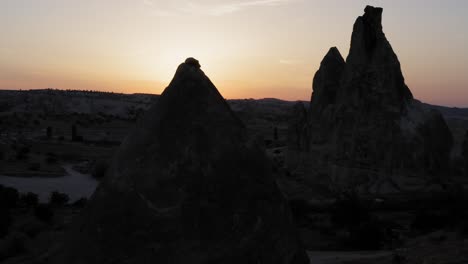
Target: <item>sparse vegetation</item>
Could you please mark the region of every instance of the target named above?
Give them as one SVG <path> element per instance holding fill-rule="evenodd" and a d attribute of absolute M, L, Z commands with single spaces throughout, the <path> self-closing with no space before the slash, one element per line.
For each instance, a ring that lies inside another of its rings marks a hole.
<path fill-rule="evenodd" d="M 108 168 L 108 164 L 107 162 L 103 160 L 100 160 L 96 162 L 93 168 L 92 175 L 94 178 L 99 179 L 103 178 L 104 177 L 106 173 Z"/>
<path fill-rule="evenodd" d="M 29 207 L 33 207 L 37 205 L 38 203 L 38 195 L 34 193 L 30 192 L 23 194 L 20 196 L 20 200 L 25 206 Z"/>
<path fill-rule="evenodd" d="M 29 163 L 28 168 L 29 170 L 36 171 L 40 170 L 41 166 L 42 165 L 38 162 L 31 162 L 33 163 Z"/>
<path fill-rule="evenodd" d="M 49 204 L 51 205 L 58 206 L 62 206 L 68 203 L 69 199 L 69 196 L 66 194 L 55 191 L 53 192 L 52 192 L 49 198 Z"/>
<path fill-rule="evenodd" d="M 340 195 L 331 208 L 331 220 L 334 225 L 339 228 L 343 228 L 346 232 L 341 243 L 346 249 L 361 250 L 377 250 L 382 248 L 386 239 L 385 224 L 371 214 L 371 202 L 361 198 L 356 192 L 347 192 Z"/>
<path fill-rule="evenodd" d="M 52 223 L 54 214 L 53 211 L 49 205 L 45 204 L 39 204 L 35 207 L 34 211 L 34 215 L 41 221 L 48 224 Z"/>
<path fill-rule="evenodd" d="M 58 159 L 56 154 L 51 152 L 48 152 L 46 155 L 46 162 L 49 164 L 53 164 L 57 163 Z"/>
<path fill-rule="evenodd" d="M 9 209 L 16 207 L 19 199 L 19 194 L 17 190 L 15 188 L 7 187 L 0 185 L 0 208 L 4 208 Z"/>
<path fill-rule="evenodd" d="M 72 206 L 80 208 L 84 208 L 88 202 L 88 199 L 83 197 L 84 198 L 81 198 L 77 200 L 74 202 L 73 202 Z"/>
<path fill-rule="evenodd" d="M 51 139 L 53 136 L 53 130 L 51 126 L 48 126 L 46 130 L 46 135 L 48 139 Z"/>
<path fill-rule="evenodd" d="M 18 146 L 14 145 L 13 148 L 14 149 L 16 150 L 16 159 L 19 160 L 27 160 L 29 157 L 30 150 L 30 146 Z"/>
<path fill-rule="evenodd" d="M 17 232 L 8 236 L 5 240 L 1 241 L 0 242 L 0 261 L 10 257 L 17 256 L 24 253 L 26 250 L 26 242 L 27 238 L 24 234 Z"/>

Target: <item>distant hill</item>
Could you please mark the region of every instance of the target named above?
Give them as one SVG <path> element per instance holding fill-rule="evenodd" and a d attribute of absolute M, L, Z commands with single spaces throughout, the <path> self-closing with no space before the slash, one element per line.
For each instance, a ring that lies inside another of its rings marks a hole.
<path fill-rule="evenodd" d="M 433 109 L 437 110 L 447 119 L 453 119 L 468 120 L 468 108 L 463 108 L 451 107 L 434 105 L 428 104 L 423 104 Z"/>
<path fill-rule="evenodd" d="M 23 112 L 37 112 L 50 113 L 57 112 L 96 113 L 100 112 L 125 117 L 132 108 L 139 109 L 147 109 L 153 101 L 158 99 L 160 95 L 154 94 L 127 94 L 106 92 L 50 89 L 39 89 L 37 90 L 0 90 L 0 112 L 8 112 L 12 111 Z M 263 99 L 231 99 L 227 100 L 230 105 L 235 112 L 261 114 L 266 116 L 271 115 L 275 120 L 277 116 L 286 116 L 290 111 L 296 101 L 289 101 L 273 98 L 265 98 Z M 425 104 L 424 105 L 437 110 L 447 119 L 453 119 L 468 120 L 468 108 L 462 108 Z M 301 101 L 307 109 L 309 102 L 305 101 Z"/>

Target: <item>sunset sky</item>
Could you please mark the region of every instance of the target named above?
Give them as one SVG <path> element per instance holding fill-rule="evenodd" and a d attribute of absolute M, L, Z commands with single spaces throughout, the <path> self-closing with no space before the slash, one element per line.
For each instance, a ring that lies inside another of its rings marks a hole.
<path fill-rule="evenodd" d="M 192 56 L 200 60 L 202 68 L 226 98 L 256 98 L 273 97 L 290 100 L 309 100 L 312 89 L 312 78 L 325 54 L 331 46 L 337 46 L 343 56 L 347 57 L 353 24 L 367 4 L 384 7 L 383 22 L 384 30 L 400 60 L 406 81 L 416 98 L 426 102 L 468 108 L 468 0 L 395 0 L 375 1 L 353 0 L 86 0 L 0 0 L 0 89 L 19 89 L 48 88 L 98 90 L 131 93 L 161 93 L 171 79 L 179 63 Z"/>

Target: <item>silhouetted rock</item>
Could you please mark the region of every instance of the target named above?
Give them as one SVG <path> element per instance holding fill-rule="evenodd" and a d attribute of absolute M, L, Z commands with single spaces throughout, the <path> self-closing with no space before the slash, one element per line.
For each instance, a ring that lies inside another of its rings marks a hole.
<path fill-rule="evenodd" d="M 198 60 L 195 59 L 191 57 L 189 59 L 188 57 L 185 61 L 185 64 L 195 66 L 197 68 L 201 68 L 201 66 Z"/>
<path fill-rule="evenodd" d="M 308 263 L 308 259 L 296 236 L 288 206 L 271 175 L 271 166 L 263 151 L 247 142 L 246 129 L 208 78 L 191 60 L 179 66 L 173 79 L 158 101 L 138 123 L 136 128 L 122 144 L 103 180 L 81 216 L 70 233 L 64 250 L 56 262 L 65 263 L 248 263 L 276 263 L 281 264 Z"/>
<path fill-rule="evenodd" d="M 340 84 L 341 77 L 346 64 L 343 58 L 340 53 L 336 47 L 332 47 L 328 52 L 322 61 L 319 69 L 314 77 L 313 84 L 313 92 L 311 100 L 310 109 L 312 111 L 320 111 L 331 104 L 336 104 L 336 95 L 339 88 Z"/>
<path fill-rule="evenodd" d="M 443 118 L 440 114 L 414 99 L 404 80 L 398 59 L 383 32 L 381 22 L 382 9 L 366 6 L 364 15 L 357 18 L 354 26 L 349 54 L 345 63 L 336 48 L 332 48 L 324 58 L 314 78 L 312 99 L 307 119 L 303 124 L 304 138 L 308 145 L 298 155 L 302 164 L 292 164 L 296 170 L 305 172 L 306 177 L 316 177 L 316 181 L 328 182 L 332 188 L 352 187 L 365 192 L 392 192 L 406 189 L 405 176 L 416 175 L 431 177 L 443 177 L 448 171 L 450 150 L 452 145 L 452 136 Z M 297 130 L 298 122 L 293 122 L 291 130 Z M 289 145 L 293 151 L 295 146 Z"/>
<path fill-rule="evenodd" d="M 413 98 L 411 92 L 405 84 L 398 59 L 386 37 L 382 30 L 382 8 L 375 8 L 368 5 L 365 9 L 365 14 L 357 19 L 354 25 L 349 54 L 346 60 L 346 65 L 342 82 L 342 87 L 339 97 L 339 102 L 345 104 L 350 104 L 355 107 L 366 108 L 369 112 L 375 109 L 394 112 L 400 112 L 406 103 Z M 366 97 L 366 101 L 361 99 Z"/>

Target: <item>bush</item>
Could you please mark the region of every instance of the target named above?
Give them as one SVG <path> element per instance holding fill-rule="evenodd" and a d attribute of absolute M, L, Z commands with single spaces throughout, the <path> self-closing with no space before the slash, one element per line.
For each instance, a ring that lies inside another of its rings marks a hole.
<path fill-rule="evenodd" d="M 10 210 L 6 208 L 0 208 L 0 238 L 2 238 L 8 234 L 9 228 L 11 225 L 12 221 L 11 217 Z"/>
<path fill-rule="evenodd" d="M 34 212 L 34 214 L 37 218 L 38 219 L 46 223 L 52 223 L 54 213 L 53 212 L 49 205 L 43 204 L 38 204 L 35 209 Z"/>
<path fill-rule="evenodd" d="M 46 129 L 46 135 L 48 139 L 51 139 L 53 135 L 53 132 L 52 127 L 48 126 Z"/>
<path fill-rule="evenodd" d="M 40 233 L 46 228 L 46 224 L 33 218 L 28 218 L 26 221 L 21 224 L 18 228 L 21 232 L 27 235 L 28 237 L 33 238 L 37 236 Z"/>
<path fill-rule="evenodd" d="M 54 153 L 48 152 L 50 153 L 47 153 L 46 161 L 48 164 L 52 164 L 57 163 L 57 155 Z"/>
<path fill-rule="evenodd" d="M 32 162 L 34 163 L 30 163 L 28 166 L 28 169 L 33 171 L 37 171 L 40 170 L 41 166 L 41 164 L 37 162 Z"/>
<path fill-rule="evenodd" d="M 7 209 L 16 207 L 17 204 L 19 199 L 19 195 L 18 191 L 14 188 L 10 187 L 5 187 L 2 185 L 0 185 L 0 208 L 7 208 Z"/>
<path fill-rule="evenodd" d="M 20 196 L 20 200 L 25 206 L 30 207 L 36 206 L 38 203 L 38 195 L 34 193 L 30 192 L 27 193 Z"/>
<path fill-rule="evenodd" d="M 423 201 L 421 206 L 415 211 L 411 224 L 411 230 L 421 233 L 426 233 L 445 228 L 459 229 L 463 232 L 466 228 L 468 221 L 468 194 L 461 186 L 450 186 L 446 192 L 439 194 L 435 194 L 430 197 L 430 199 Z"/>
<path fill-rule="evenodd" d="M 29 158 L 30 148 L 29 146 L 23 146 L 19 148 L 16 153 L 16 159 L 19 160 L 27 160 Z"/>
<path fill-rule="evenodd" d="M 72 204 L 72 206 L 80 208 L 84 208 L 86 205 L 88 201 L 88 199 L 84 197 L 82 198 L 81 198 L 76 201 Z"/>
<path fill-rule="evenodd" d="M 4 259 L 17 256 L 22 254 L 26 252 L 27 251 L 26 246 L 26 242 L 27 238 L 24 234 L 20 233 L 14 233 L 7 237 L 0 245 L 0 260 L 4 260 Z"/>
<path fill-rule="evenodd" d="M 381 222 L 375 219 L 371 220 L 373 221 L 363 222 L 358 226 L 351 229 L 349 233 L 349 236 L 346 242 L 347 248 L 355 250 L 378 250 L 382 248 L 386 239 L 385 232 Z"/>
<path fill-rule="evenodd" d="M 447 223 L 447 220 L 443 212 L 432 211 L 429 209 L 418 209 L 415 214 L 410 225 L 411 230 L 424 233 L 428 233 L 445 227 Z"/>
<path fill-rule="evenodd" d="M 382 248 L 387 239 L 387 225 L 375 217 L 372 216 L 371 211 L 371 202 L 360 197 L 357 193 L 352 192 L 348 192 L 340 195 L 331 208 L 330 214 L 332 223 L 335 227 L 342 228 L 346 231 L 346 236 L 341 240 L 342 245 L 345 249 L 356 250 L 377 250 Z"/>
<path fill-rule="evenodd" d="M 108 167 L 108 163 L 105 161 L 102 160 L 97 162 L 96 163 L 93 168 L 92 176 L 95 178 L 100 179 L 104 177 L 107 171 Z"/>
<path fill-rule="evenodd" d="M 350 229 L 358 227 L 364 222 L 369 222 L 371 218 L 370 209 L 370 202 L 362 199 L 355 192 L 350 192 L 341 194 L 336 200 L 331 209 L 331 218 L 332 222 L 335 226 Z"/>
<path fill-rule="evenodd" d="M 66 194 L 55 191 L 53 192 L 52 192 L 49 198 L 49 204 L 57 206 L 62 206 L 68 203 L 69 199 L 69 196 Z"/>

